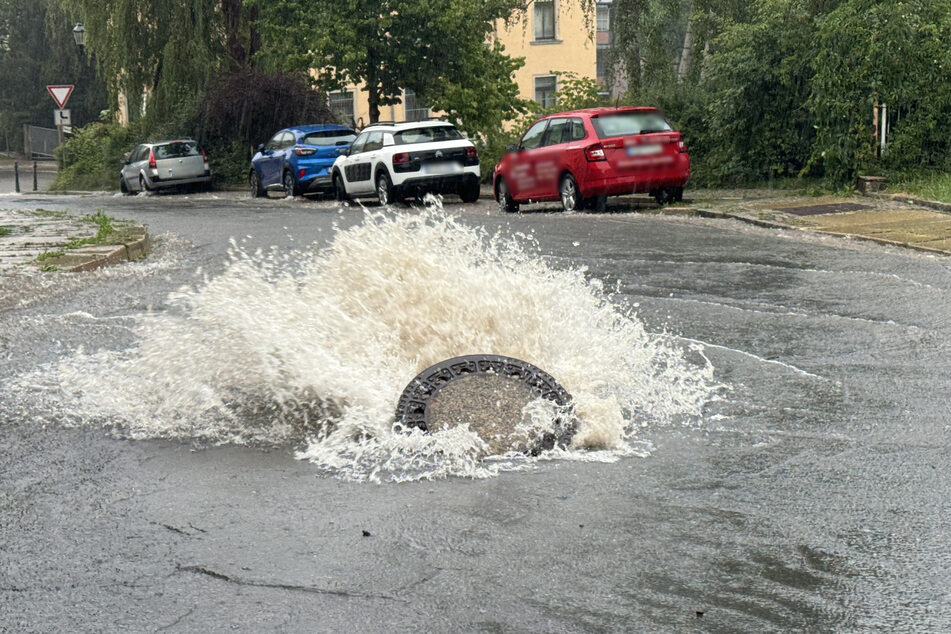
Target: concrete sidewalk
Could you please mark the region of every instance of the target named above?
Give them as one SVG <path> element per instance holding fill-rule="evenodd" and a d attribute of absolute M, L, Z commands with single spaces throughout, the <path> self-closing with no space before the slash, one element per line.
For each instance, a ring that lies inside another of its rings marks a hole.
<path fill-rule="evenodd" d="M 732 195 L 708 195 L 702 191 L 687 205 L 666 208 L 667 214 L 681 209 L 709 217 L 728 217 L 765 227 L 802 230 L 825 234 L 873 241 L 879 243 L 946 255 L 951 255 L 951 213 L 941 210 L 943 205 L 929 201 L 920 201 L 904 195 L 864 197 L 837 197 L 777 196 L 777 191 L 759 195 L 743 190 Z"/>

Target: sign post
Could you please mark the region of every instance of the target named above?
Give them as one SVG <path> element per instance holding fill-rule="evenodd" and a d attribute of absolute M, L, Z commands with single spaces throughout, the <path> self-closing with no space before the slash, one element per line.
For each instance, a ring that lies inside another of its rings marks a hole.
<path fill-rule="evenodd" d="M 64 126 L 71 126 L 70 111 L 64 108 L 74 88 L 74 85 L 47 85 L 46 87 L 58 107 L 54 112 L 54 119 L 58 135 L 58 145 L 63 146 L 63 140 Z"/>

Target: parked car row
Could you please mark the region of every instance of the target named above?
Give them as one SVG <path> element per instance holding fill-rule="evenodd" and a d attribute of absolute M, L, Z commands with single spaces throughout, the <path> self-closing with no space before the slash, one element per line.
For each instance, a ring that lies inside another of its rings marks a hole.
<path fill-rule="evenodd" d="M 690 158 L 683 138 L 655 108 L 622 106 L 586 109 L 543 116 L 531 125 L 493 169 L 494 197 L 503 211 L 516 212 L 523 203 L 559 200 L 566 211 L 585 209 L 604 210 L 607 197 L 635 193 L 648 193 L 661 204 L 681 200 L 690 172 Z M 448 121 L 432 120 L 398 123 L 374 123 L 357 132 L 346 126 L 327 124 L 289 127 L 277 132 L 268 142 L 260 145 L 251 160 L 247 176 L 251 196 L 258 197 L 276 189 L 291 197 L 309 193 L 332 193 L 337 200 L 375 196 L 384 205 L 431 192 L 459 195 L 465 203 L 479 198 L 481 175 L 476 147 Z M 207 157 L 192 138 L 139 145 L 124 157 L 120 187 L 125 194 L 175 186 L 209 186 L 211 178 Z"/>

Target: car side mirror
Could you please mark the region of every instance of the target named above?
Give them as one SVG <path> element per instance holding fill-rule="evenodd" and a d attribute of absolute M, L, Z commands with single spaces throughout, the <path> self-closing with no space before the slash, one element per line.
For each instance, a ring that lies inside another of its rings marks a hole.
<path fill-rule="evenodd" d="M 510 144 L 506 146 L 505 151 L 507 153 L 513 153 L 518 151 L 520 147 L 514 144 Z"/>
<path fill-rule="evenodd" d="M 123 162 L 123 164 L 128 164 L 130 161 L 131 156 L 132 152 L 127 152 L 125 153 L 124 153 L 122 158 Z"/>
<path fill-rule="evenodd" d="M 349 156 L 350 152 L 350 147 L 344 147 L 340 149 L 340 155 Z"/>

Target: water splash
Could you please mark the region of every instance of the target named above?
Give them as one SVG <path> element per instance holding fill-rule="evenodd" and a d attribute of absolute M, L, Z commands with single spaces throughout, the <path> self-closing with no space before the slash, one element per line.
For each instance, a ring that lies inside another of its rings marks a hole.
<path fill-rule="evenodd" d="M 489 352 L 523 359 L 549 372 L 573 395 L 580 425 L 570 450 L 556 452 L 560 458 L 634 454 L 644 450 L 637 429 L 697 417 L 716 390 L 711 367 L 697 347 L 679 348 L 667 335 L 647 333 L 638 319 L 612 303 L 598 280 L 587 279 L 583 269 L 555 270 L 546 263 L 529 237 L 494 234 L 459 223 L 436 204 L 414 213 L 367 212 L 362 225 L 336 232 L 333 242 L 323 250 L 247 252 L 234 243 L 226 271 L 172 294 L 167 311 L 140 316 L 135 327 L 138 344 L 123 352 L 80 352 L 24 383 L 54 393 L 71 418 L 86 423 L 110 424 L 131 438 L 181 438 L 216 443 L 299 443 L 298 456 L 341 478 L 402 480 L 460 475 L 482 477 L 532 464 L 532 459 L 514 455 L 484 459 L 486 444 L 464 425 L 435 434 L 393 432 L 394 405 L 407 382 L 420 371 L 448 357 Z"/>

